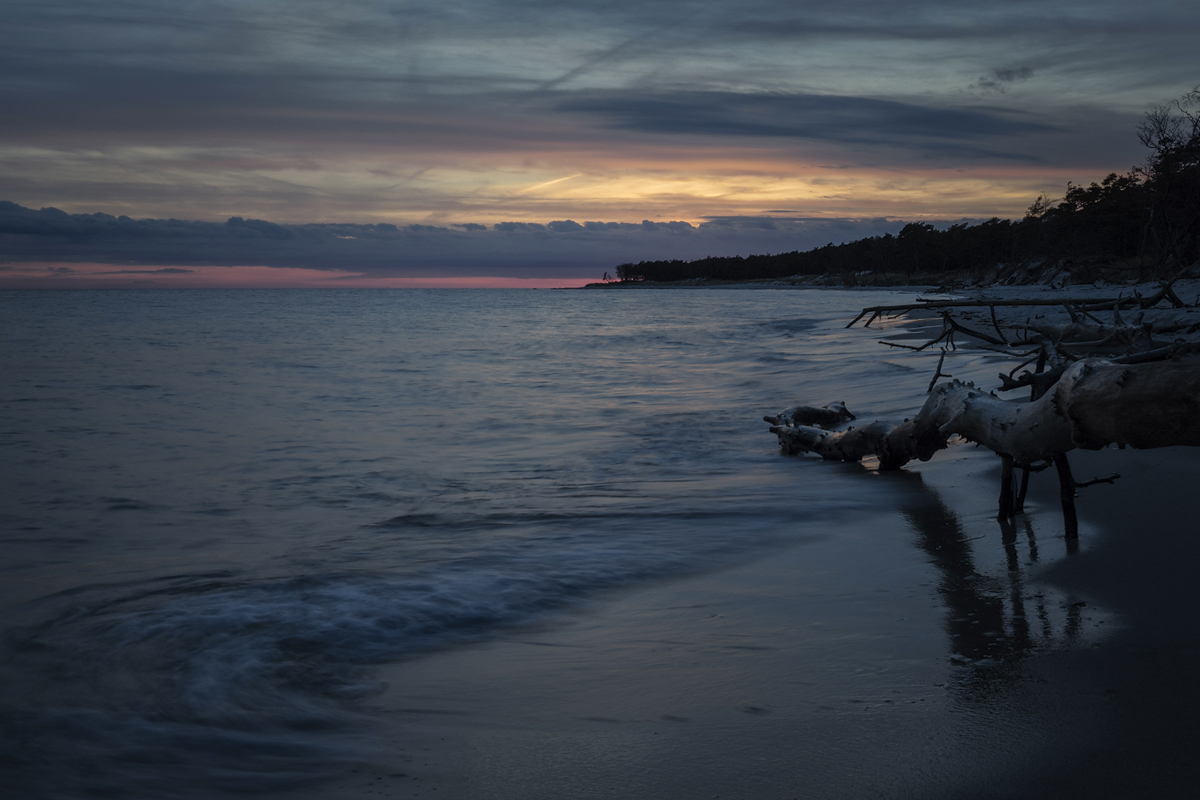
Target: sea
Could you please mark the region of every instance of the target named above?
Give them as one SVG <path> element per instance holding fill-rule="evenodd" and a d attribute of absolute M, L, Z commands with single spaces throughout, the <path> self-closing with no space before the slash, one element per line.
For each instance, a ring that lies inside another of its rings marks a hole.
<path fill-rule="evenodd" d="M 784 458 L 761 417 L 789 406 L 843 401 L 861 417 L 898 420 L 918 409 L 938 355 L 884 347 L 877 331 L 845 327 L 863 306 L 912 300 L 912 292 L 869 290 L 271 290 L 14 291 L 0 294 L 0 625 L 0 769 L 7 798 L 250 796 L 335 774 L 356 761 L 382 665 L 431 657 L 586 609 L 618 592 L 736 565 L 797 545 L 818 526 L 894 505 L 894 492 L 812 458 Z M 924 338 L 913 323 L 893 320 L 891 334 Z"/>

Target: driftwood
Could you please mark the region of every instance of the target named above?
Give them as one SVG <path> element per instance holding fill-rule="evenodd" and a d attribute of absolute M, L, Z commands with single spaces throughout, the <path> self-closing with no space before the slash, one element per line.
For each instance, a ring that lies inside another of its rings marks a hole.
<path fill-rule="evenodd" d="M 1086 312 L 1116 310 L 1123 308 L 1151 308 L 1166 299 L 1175 309 L 1187 305 L 1173 292 L 1172 281 L 1164 284 L 1160 290 L 1148 298 L 1133 294 L 1116 298 L 994 299 L 983 298 L 967 300 L 929 300 L 919 299 L 914 303 L 866 307 L 846 327 L 852 327 L 867 314 L 871 315 L 864 324 L 867 328 L 877 318 L 887 315 L 896 315 L 918 310 L 965 308 L 989 308 L 993 310 L 998 307 L 1042 306 L 1050 307 L 1061 306 Z"/>
<path fill-rule="evenodd" d="M 803 406 L 765 417 L 786 455 L 813 453 L 830 460 L 853 461 L 876 457 L 880 470 L 896 470 L 914 460 L 927 461 L 955 435 L 991 449 L 1002 459 L 999 517 L 1003 523 L 1022 512 L 1030 475 L 1053 466 L 1057 469 L 1067 539 L 1078 536 L 1074 496 L 1079 487 L 1115 481 L 1119 475 L 1079 482 L 1073 476 L 1066 454 L 1075 448 L 1098 449 L 1114 444 L 1142 449 L 1179 445 L 1200 447 L 1200 341 L 1156 341 L 1156 336 L 1197 333 L 1200 323 L 1175 319 L 1146 320 L 1146 311 L 1165 300 L 1175 309 L 1186 306 L 1173 291 L 1174 277 L 1148 298 L 1135 293 L 1114 298 L 928 300 L 864 309 L 847 327 L 869 314 L 865 327 L 881 316 L 936 309 L 942 317 L 942 332 L 920 345 L 883 341 L 886 345 L 920 352 L 939 343 L 941 351 L 924 406 L 916 416 L 897 425 L 878 421 L 840 431 L 828 430 L 853 417 L 841 403 L 819 409 Z M 937 385 L 948 353 L 958 349 L 956 334 L 975 339 L 973 347 L 1000 352 L 1021 359 L 1007 374 L 1000 373 L 1000 392 L 1029 387 L 1028 400 L 1010 402 L 959 380 Z M 1063 307 L 1070 321 L 1000 322 L 996 307 L 1026 307 Z M 994 335 L 962 324 L 952 310 L 987 307 Z M 1128 322 L 1122 318 L 1121 308 L 1142 309 Z M 1102 322 L 1093 312 L 1111 311 L 1112 323 Z"/>
<path fill-rule="evenodd" d="M 1026 361 L 1007 374 L 1001 372 L 998 376 L 1001 382 L 999 391 L 1008 391 L 1028 386 L 1033 387 L 1032 399 L 1039 397 L 1047 391 L 1056 383 L 1070 363 L 1055 357 L 1055 365 L 1043 372 L 1023 372 L 1019 377 L 1013 378 L 1016 370 L 1031 363 Z M 1113 364 L 1140 364 L 1166 360 L 1200 350 L 1200 345 L 1194 343 L 1179 342 L 1150 350 L 1143 350 L 1105 359 Z M 1042 346 L 1052 352 L 1057 352 L 1052 342 L 1043 342 Z"/>
<path fill-rule="evenodd" d="M 799 425 L 825 427 L 836 425 L 856 418 L 846 407 L 844 402 L 838 401 L 819 408 L 810 406 L 795 406 L 782 411 L 775 415 L 766 415 L 763 419 L 773 425 Z"/>
<path fill-rule="evenodd" d="M 877 457 L 880 470 L 894 470 L 913 460 L 927 461 L 955 435 L 990 448 L 1002 458 L 1001 519 L 1008 519 L 1021 510 L 1029 472 L 1054 464 L 1058 470 L 1068 538 L 1078 534 L 1073 497 L 1077 488 L 1096 482 L 1076 483 L 1064 454 L 1076 448 L 1100 449 L 1111 444 L 1143 449 L 1180 445 L 1200 447 L 1200 356 L 1192 355 L 1180 358 L 1139 364 L 1122 364 L 1103 359 L 1084 359 L 1065 366 L 1051 388 L 1032 401 L 1008 401 L 956 380 L 935 387 L 918 415 L 895 426 L 881 421 L 837 432 L 802 424 L 776 424 L 771 427 L 786 454 L 814 453 L 828 460 L 859 461 L 866 457 Z M 1014 484 L 1014 468 L 1024 468 L 1019 493 Z"/>
<path fill-rule="evenodd" d="M 1015 329 L 1036 332 L 1040 336 L 1013 343 L 1019 346 L 1047 340 L 1057 344 L 1067 343 L 1085 347 L 1108 348 L 1125 348 L 1131 350 L 1147 350 L 1161 344 L 1154 341 L 1154 336 L 1182 332 L 1193 333 L 1200 329 L 1200 323 L 1184 322 L 1157 323 L 1144 321 L 1145 312 L 1139 312 L 1131 323 L 1126 323 L 1117 309 L 1113 309 L 1113 325 L 1103 324 L 1090 314 L 1076 312 L 1070 305 L 1065 308 L 1073 319 L 1068 323 L 1062 324 L 1040 323 L 1009 326 Z M 1087 316 L 1096 323 L 1091 325 L 1080 317 Z"/>
<path fill-rule="evenodd" d="M 881 470 L 897 469 L 912 460 L 929 460 L 954 434 L 980 444 L 1023 465 L 1044 461 L 1076 448 L 1097 449 L 1113 444 L 1143 449 L 1177 445 L 1200 446 L 1200 356 L 1128 366 L 1097 358 L 1078 361 L 1066 368 L 1052 389 L 1033 402 L 1008 401 L 955 380 L 936 387 L 917 416 L 895 426 L 880 422 L 835 433 L 809 425 L 776 425 L 771 428 L 789 454 L 812 452 L 830 460 L 857 461 L 868 456 L 878 457 Z"/>

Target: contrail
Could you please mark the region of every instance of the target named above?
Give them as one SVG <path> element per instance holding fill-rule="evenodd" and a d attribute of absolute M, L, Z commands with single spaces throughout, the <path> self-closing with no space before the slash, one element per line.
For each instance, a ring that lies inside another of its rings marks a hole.
<path fill-rule="evenodd" d="M 576 173 L 576 174 L 556 179 L 546 182 L 525 188 L 517 192 L 517 194 L 521 194 L 572 179 L 583 175 L 583 173 Z"/>

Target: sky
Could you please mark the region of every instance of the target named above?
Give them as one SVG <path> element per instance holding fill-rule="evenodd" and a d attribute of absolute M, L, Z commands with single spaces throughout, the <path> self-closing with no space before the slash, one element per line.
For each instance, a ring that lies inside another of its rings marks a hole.
<path fill-rule="evenodd" d="M 901 1 L 485 0 L 228 0 L 5 0 L 0 5 L 0 286 L 170 285 L 299 286 L 578 285 L 626 261 L 791 251 L 895 231 L 911 219 L 941 222 L 1020 216 L 1038 194 L 1062 195 L 1068 181 L 1085 184 L 1143 161 L 1135 129 L 1143 114 L 1200 84 L 1200 4 L 1178 0 Z"/>

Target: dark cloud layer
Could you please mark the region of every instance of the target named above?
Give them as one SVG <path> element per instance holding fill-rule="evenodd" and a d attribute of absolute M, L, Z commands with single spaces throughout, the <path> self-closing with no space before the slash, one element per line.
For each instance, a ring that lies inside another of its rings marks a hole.
<path fill-rule="evenodd" d="M 1033 77 L 1034 71 L 1031 67 L 1025 66 L 1013 68 L 995 68 L 985 75 L 980 77 L 973 87 L 985 92 L 992 92 L 1005 93 L 1009 85 L 1029 80 Z"/>
<path fill-rule="evenodd" d="M 489 247 L 508 264 L 605 264 L 617 259 L 705 255 L 708 247 L 731 249 L 714 221 L 684 230 L 640 226 L 630 221 L 746 215 L 767 208 L 800 208 L 802 216 L 1016 214 L 1037 192 L 1127 168 L 1141 158 L 1133 130 L 1143 109 L 1178 96 L 1200 81 L 1194 54 L 1200 6 L 1169 0 L 1088 0 L 785 2 L 781 0 L 341 0 L 118 0 L 8 0 L 0 5 L 0 192 L 22 205 L 220 220 L 232 214 L 290 220 L 435 221 L 432 228 L 362 229 L 348 239 L 312 226 L 288 226 L 282 239 L 248 221 L 239 231 L 223 223 L 95 222 L 109 233 L 82 237 L 5 233 L 5 252 L 49 258 L 188 258 L 169 235 L 193 238 L 200 261 L 294 262 L 308 257 L 313 264 L 344 257 L 370 270 L 456 268 L 481 262 Z M 826 223 L 806 219 L 772 223 L 790 230 L 758 248 L 787 250 Z M 568 219 L 620 219 L 632 227 L 602 228 Z M 492 226 L 503 219 L 537 220 L 543 227 Z M 289 254 L 271 254 L 269 240 Z"/>
<path fill-rule="evenodd" d="M 528 277 L 596 277 L 621 262 L 660 258 L 698 258 L 709 255 L 742 255 L 803 249 L 895 231 L 904 223 L 885 219 L 821 219 L 790 217 L 719 217 L 697 225 L 679 221 L 635 223 L 555 221 L 545 224 L 510 222 L 486 226 L 468 223 L 450 226 L 371 224 L 326 224 L 282 225 L 262 220 L 234 217 L 223 223 L 169 219 L 134 219 L 103 214 L 68 214 L 56 208 L 30 209 L 8 201 L 0 201 L 0 262 L 95 262 L 128 265 L 196 265 L 292 267 L 349 271 L 389 277 L 434 277 L 447 274 Z M 130 268 L 113 273 L 147 272 Z"/>
<path fill-rule="evenodd" d="M 1054 130 L 1052 125 L 1001 109 L 972 107 L 944 108 L 873 98 L 804 94 L 756 94 L 725 92 L 680 92 L 645 95 L 612 92 L 562 100 L 559 109 L 592 113 L 607 119 L 610 126 L 646 132 L 714 136 L 750 136 L 909 147 L 913 149 L 943 153 L 951 146 L 958 158 L 968 154 L 982 157 L 1033 160 L 1030 155 L 1010 154 L 980 143 L 1018 135 Z"/>

